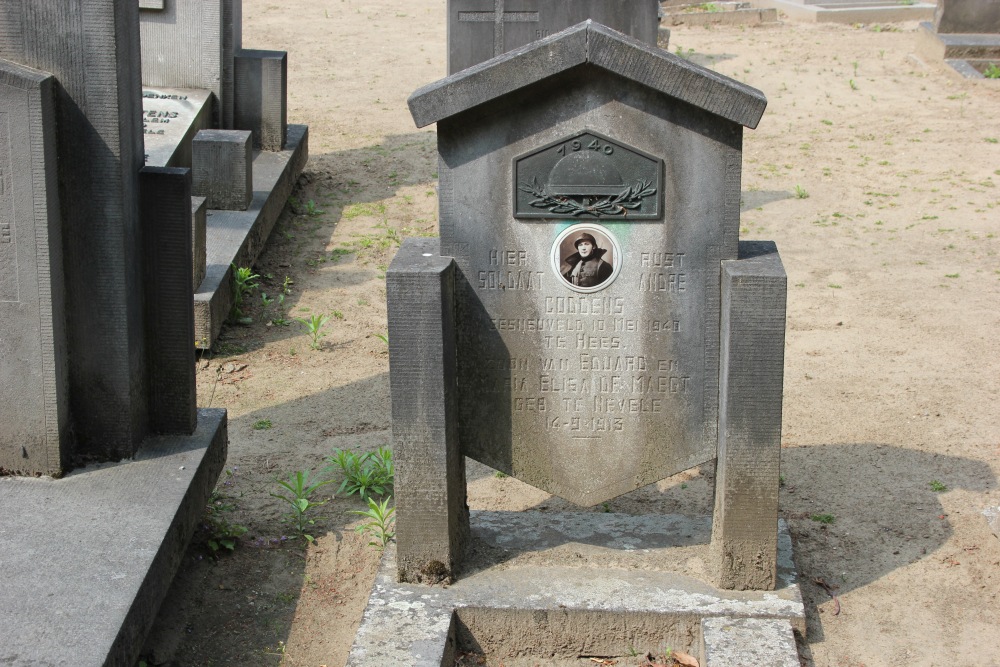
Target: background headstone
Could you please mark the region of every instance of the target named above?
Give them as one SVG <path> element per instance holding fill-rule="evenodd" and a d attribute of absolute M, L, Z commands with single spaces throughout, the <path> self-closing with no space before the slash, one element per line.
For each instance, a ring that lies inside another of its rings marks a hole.
<path fill-rule="evenodd" d="M 454 73 L 589 19 L 636 38 L 656 47 L 657 40 L 659 3 L 652 0 L 448 0 L 448 74 Z"/>
<path fill-rule="evenodd" d="M 934 17 L 934 28 L 937 33 L 1000 34 L 1000 0 L 939 0 Z"/>
<path fill-rule="evenodd" d="M 139 226 L 138 176 L 143 164 L 139 62 L 138 3 L 115 0 L 0 0 L 0 57 L 54 74 L 60 84 L 56 88 L 58 166 L 46 165 L 47 169 L 58 169 L 63 218 L 66 321 L 71 413 L 78 457 L 108 459 L 131 457 L 148 429 L 148 389 L 143 314 L 141 233 Z"/>
<path fill-rule="evenodd" d="M 141 64 L 143 84 L 154 87 L 197 88 L 213 91 L 218 101 L 213 118 L 215 127 L 233 128 L 234 72 L 234 58 L 242 43 L 242 0 L 167 0 L 160 3 L 161 8 L 148 7 L 143 0 L 141 15 Z"/>

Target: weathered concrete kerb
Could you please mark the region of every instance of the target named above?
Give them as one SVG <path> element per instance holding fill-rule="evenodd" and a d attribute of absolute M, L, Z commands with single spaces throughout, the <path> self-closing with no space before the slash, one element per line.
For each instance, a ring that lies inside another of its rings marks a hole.
<path fill-rule="evenodd" d="M 643 516 L 591 513 L 472 512 L 471 568 L 448 586 L 397 583 L 394 543 L 387 548 L 347 666 L 452 666 L 457 651 L 481 651 L 502 658 L 576 658 L 580 656 L 616 657 L 668 645 L 699 657 L 716 656 L 709 666 L 744 664 L 721 659 L 728 655 L 756 655 L 760 665 L 797 665 L 792 629 L 804 632 L 805 618 L 786 525 L 781 524 L 778 543 L 778 584 L 774 592 L 722 591 L 699 578 L 708 559 L 711 524 L 709 517 L 693 518 L 674 515 Z M 761 619 L 767 623 L 748 624 L 738 619 Z M 708 620 L 713 631 L 702 630 Z M 769 646 L 769 654 L 756 653 Z M 728 641 L 740 637 L 735 647 Z"/>

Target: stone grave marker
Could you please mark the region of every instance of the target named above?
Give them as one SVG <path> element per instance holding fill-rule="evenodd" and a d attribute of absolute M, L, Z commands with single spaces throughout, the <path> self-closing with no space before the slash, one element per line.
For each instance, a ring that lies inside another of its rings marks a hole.
<path fill-rule="evenodd" d="M 991 34 L 1000 34 L 1000 0 L 940 0 L 934 15 L 934 28 L 937 33 Z"/>
<path fill-rule="evenodd" d="M 133 664 L 226 458 L 226 411 L 195 409 L 191 173 L 186 167 L 144 167 L 142 93 L 139 71 L 139 5 L 133 0 L 0 0 L 0 387 L 0 559 L 5 569 L 0 585 L 0 664 Z"/>
<path fill-rule="evenodd" d="M 739 209 L 743 127 L 755 128 L 767 103 L 759 91 L 589 21 L 494 61 L 422 88 L 409 99 L 417 126 L 438 123 L 440 241 L 409 242 L 388 271 L 393 427 L 397 450 L 398 564 L 400 581 L 420 581 L 430 563 L 449 573 L 458 567 L 468 526 L 463 461 L 465 455 L 580 505 L 593 505 L 718 457 L 718 476 L 713 541 L 720 587 L 766 589 L 775 586 L 778 469 L 783 363 L 785 276 L 773 243 L 739 241 Z"/>
<path fill-rule="evenodd" d="M 935 10 L 933 22 L 921 22 L 918 31 L 918 52 L 932 60 L 942 60 L 955 71 L 965 78 L 982 79 L 988 65 L 1000 63 L 1000 0 L 940 0 Z"/>
<path fill-rule="evenodd" d="M 146 165 L 153 167 L 189 167 L 193 169 L 193 193 L 207 196 L 207 223 L 201 232 L 206 213 L 195 217 L 194 272 L 195 341 L 198 347 L 209 348 L 219 333 L 231 306 L 231 266 L 250 266 L 255 262 L 307 158 L 307 127 L 287 124 L 287 54 L 283 51 L 243 49 L 241 37 L 242 0 L 138 0 L 142 44 L 143 110 Z M 213 142 L 198 141 L 211 134 Z"/>
<path fill-rule="evenodd" d="M 217 101 L 213 113 L 213 126 L 219 128 L 232 128 L 234 116 L 235 56 L 242 46 L 242 0 L 139 0 L 140 16 L 142 79 L 143 84 L 153 87 L 205 89 L 214 93 Z"/>
<path fill-rule="evenodd" d="M 590 19 L 655 46 L 657 42 L 659 4 L 656 0 L 448 0 L 448 73 L 451 74 L 552 34 L 585 20 Z"/>

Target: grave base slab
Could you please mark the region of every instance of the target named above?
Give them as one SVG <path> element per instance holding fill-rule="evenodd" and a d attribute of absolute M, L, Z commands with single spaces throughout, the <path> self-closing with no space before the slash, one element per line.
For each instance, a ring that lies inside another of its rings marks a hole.
<path fill-rule="evenodd" d="M 805 632 L 804 609 L 792 559 L 792 545 L 786 524 L 779 522 L 778 553 L 778 585 L 775 591 L 726 591 L 709 584 L 711 518 L 670 515 L 635 516 L 597 513 L 471 512 L 472 538 L 462 574 L 449 586 L 397 583 L 394 544 L 387 547 L 347 663 L 349 667 L 389 665 L 423 667 L 453 665 L 456 656 L 465 651 L 484 652 L 508 661 L 523 658 L 535 662 L 591 657 L 615 657 L 672 647 L 699 657 L 703 666 L 714 667 L 736 664 L 724 658 L 770 646 L 769 665 L 798 664 L 791 631 Z M 749 623 L 742 619 L 763 619 L 767 622 Z"/>
<path fill-rule="evenodd" d="M 970 79 L 985 79 L 981 71 L 988 63 L 1000 60 L 1000 35 L 988 34 L 937 33 L 930 22 L 921 22 L 918 28 L 917 51 L 920 56 L 931 62 L 943 60 L 948 67 L 963 78 Z"/>
<path fill-rule="evenodd" d="M 849 24 L 860 23 L 875 23 L 928 20 L 932 18 L 936 7 L 935 3 L 919 2 L 904 4 L 888 0 L 754 0 L 753 4 L 758 7 L 776 9 L 788 19 L 811 22 L 829 22 Z"/>
<path fill-rule="evenodd" d="M 308 127 L 304 125 L 289 125 L 287 129 L 286 149 L 277 152 L 254 151 L 252 172 L 253 176 L 253 197 L 247 211 L 208 210 L 206 225 L 207 258 L 206 275 L 194 295 L 195 321 L 195 344 L 197 348 L 208 349 L 216 339 L 232 305 L 232 265 L 239 267 L 251 267 L 262 250 L 308 158 Z"/>
<path fill-rule="evenodd" d="M 11 477 L 0 478 L 0 560 L 5 575 L 0 580 L 0 618 L 4 619 L 0 636 L 0 665 L 59 665 L 132 667 L 225 463 L 227 447 L 227 421 L 225 409 L 198 410 L 198 427 L 192 436 L 151 436 L 144 441 L 134 459 L 117 463 L 97 464 L 73 471 L 62 479 Z"/>

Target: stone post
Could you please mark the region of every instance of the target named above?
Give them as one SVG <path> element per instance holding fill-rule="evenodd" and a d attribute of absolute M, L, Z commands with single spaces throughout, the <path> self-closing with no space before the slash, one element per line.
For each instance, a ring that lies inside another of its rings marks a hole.
<path fill-rule="evenodd" d="M 287 115 L 287 53 L 283 51 L 241 50 L 235 58 L 235 83 L 234 128 L 253 131 L 253 148 L 268 151 L 279 151 L 283 149 L 286 141 Z"/>
<path fill-rule="evenodd" d="M 387 290 L 391 375 L 392 417 L 396 467 L 395 488 L 398 577 L 400 581 L 433 583 L 453 580 L 469 530 L 464 459 L 457 437 L 454 299 L 455 264 L 450 257 L 440 257 L 437 239 L 407 239 L 387 271 Z"/>
<path fill-rule="evenodd" d="M 189 435 L 194 432 L 197 420 L 196 411 L 194 325 L 192 266 L 192 238 L 191 170 L 186 168 L 158 167 L 144 167 L 140 173 L 141 195 L 141 212 L 144 229 L 145 253 L 144 260 L 147 313 L 146 337 L 148 346 L 150 389 L 150 430 L 155 433 Z"/>
<path fill-rule="evenodd" d="M 776 584 L 777 527 L 786 291 L 786 275 L 773 242 L 740 242 L 738 259 L 722 261 L 722 303 L 720 381 L 720 416 L 715 503 L 711 547 L 719 588 L 741 590 L 772 590 Z"/>
<path fill-rule="evenodd" d="M 197 133 L 192 144 L 193 194 L 207 198 L 206 204 L 209 209 L 242 211 L 248 208 L 253 198 L 252 159 L 251 132 L 243 130 L 202 130 Z"/>

